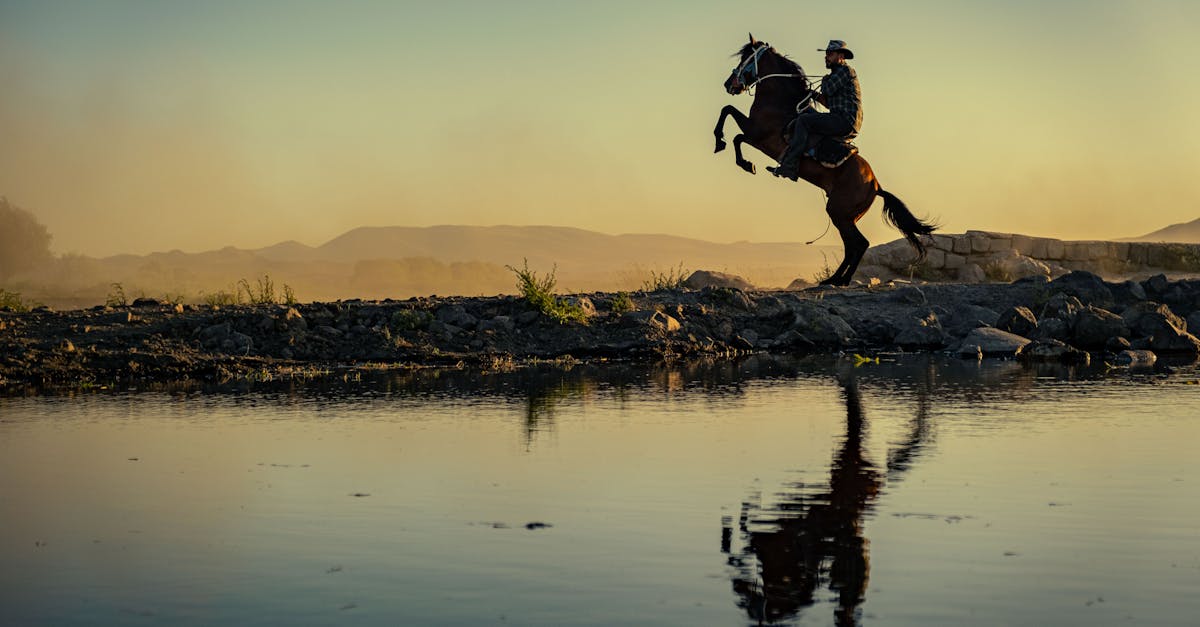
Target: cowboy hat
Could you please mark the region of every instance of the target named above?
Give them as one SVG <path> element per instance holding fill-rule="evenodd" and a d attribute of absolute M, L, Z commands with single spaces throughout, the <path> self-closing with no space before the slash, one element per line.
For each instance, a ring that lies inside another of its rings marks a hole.
<path fill-rule="evenodd" d="M 846 59 L 854 59 L 854 54 L 850 49 L 846 47 L 846 43 L 841 40 L 830 40 L 826 49 L 818 49 L 818 51 L 825 52 L 840 52 L 844 53 Z"/>

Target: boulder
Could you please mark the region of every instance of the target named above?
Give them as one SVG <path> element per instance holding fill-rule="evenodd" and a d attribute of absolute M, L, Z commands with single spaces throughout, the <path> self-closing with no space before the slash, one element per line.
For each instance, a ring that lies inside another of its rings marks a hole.
<path fill-rule="evenodd" d="M 1166 276 L 1160 273 L 1145 280 L 1140 284 L 1149 297 L 1158 298 L 1165 294 L 1169 287 L 1170 283 Z"/>
<path fill-rule="evenodd" d="M 907 324 L 903 324 L 891 343 L 904 349 L 934 349 L 945 346 L 946 335 L 935 313 L 931 312 L 923 318 L 910 319 Z"/>
<path fill-rule="evenodd" d="M 1186 331 L 1186 322 L 1181 318 L 1173 313 L 1167 305 L 1150 301 L 1144 301 L 1126 308 L 1120 315 L 1136 337 L 1152 337 L 1158 334 L 1178 334 Z"/>
<path fill-rule="evenodd" d="M 794 291 L 806 289 L 813 286 L 815 284 L 803 278 L 795 278 L 785 289 L 789 291 Z"/>
<path fill-rule="evenodd" d="M 1032 333 L 1038 326 L 1038 322 L 1034 314 L 1029 308 L 1022 306 L 1018 306 L 1010 308 L 1001 314 L 994 325 L 999 329 L 1025 337 L 1032 337 Z"/>
<path fill-rule="evenodd" d="M 1031 340 L 993 327 L 980 327 L 972 330 L 964 339 L 960 346 L 960 352 L 972 346 L 978 346 L 980 352 L 984 357 L 1005 356 L 1011 357 L 1018 354 L 1025 345 L 1029 344 Z"/>
<path fill-rule="evenodd" d="M 964 283 L 973 284 L 982 283 L 986 281 L 987 277 L 985 272 L 981 266 L 975 263 L 969 263 L 957 269 L 957 276 L 958 280 Z"/>
<path fill-rule="evenodd" d="M 1157 356 L 1154 352 L 1147 350 L 1126 350 L 1118 353 L 1114 359 L 1115 364 L 1134 367 L 1146 367 L 1153 366 L 1157 360 Z"/>
<path fill-rule="evenodd" d="M 453 304 L 455 305 L 445 305 L 439 308 L 434 314 L 436 320 L 445 324 L 450 325 L 464 329 L 474 329 L 477 324 L 477 319 L 472 315 L 461 305 Z"/>
<path fill-rule="evenodd" d="M 799 332 L 810 341 L 822 346 L 837 347 L 846 346 L 857 339 L 855 331 L 843 318 L 820 307 L 806 307 L 796 312 L 792 326 L 792 330 Z"/>
<path fill-rule="evenodd" d="M 1032 362 L 1045 362 L 1088 365 L 1090 361 L 1090 354 L 1057 340 L 1050 339 L 1034 341 L 1024 346 L 1018 355 L 1023 361 Z"/>
<path fill-rule="evenodd" d="M 1109 340 L 1114 337 L 1126 337 L 1131 334 L 1122 317 L 1107 310 L 1090 306 L 1078 313 L 1073 329 L 1074 345 L 1087 349 L 1100 349 L 1106 346 Z"/>
<path fill-rule="evenodd" d="M 1043 262 L 1030 258 L 1010 249 L 993 255 L 988 263 L 989 267 L 1007 277 L 1010 281 L 1030 277 L 1039 276 L 1048 277 L 1051 269 Z"/>
<path fill-rule="evenodd" d="M 989 308 L 967 303 L 960 303 L 940 317 L 943 329 L 952 337 L 962 337 L 975 328 L 996 326 L 999 316 L 997 312 Z"/>
<path fill-rule="evenodd" d="M 753 290 L 753 285 L 740 276 L 719 272 L 704 270 L 696 270 L 684 282 L 685 287 L 698 290 L 708 287 L 716 287 L 735 288 L 741 290 Z"/>
<path fill-rule="evenodd" d="M 1038 326 L 1032 333 L 1031 338 L 1041 340 L 1049 340 L 1051 339 L 1064 341 L 1071 338 L 1071 325 L 1066 321 L 1060 318 L 1044 318 L 1039 322 Z"/>
<path fill-rule="evenodd" d="M 1106 283 L 1098 276 L 1087 271 L 1076 270 L 1052 280 L 1047 286 L 1052 291 L 1071 295 L 1083 302 L 1100 306 L 1111 306 L 1113 299 L 1113 295 Z"/>
<path fill-rule="evenodd" d="M 1041 324 L 1051 318 L 1056 318 L 1067 322 L 1069 326 L 1073 325 L 1078 312 L 1085 308 L 1083 303 L 1075 296 L 1060 292 L 1050 297 L 1043 307 L 1039 319 Z"/>

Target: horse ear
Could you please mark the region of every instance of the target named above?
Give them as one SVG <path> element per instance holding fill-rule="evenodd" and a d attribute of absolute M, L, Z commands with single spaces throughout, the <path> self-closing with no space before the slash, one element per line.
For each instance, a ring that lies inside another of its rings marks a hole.
<path fill-rule="evenodd" d="M 749 40 L 750 44 L 754 45 L 758 43 L 754 37 L 752 33 L 749 33 Z"/>

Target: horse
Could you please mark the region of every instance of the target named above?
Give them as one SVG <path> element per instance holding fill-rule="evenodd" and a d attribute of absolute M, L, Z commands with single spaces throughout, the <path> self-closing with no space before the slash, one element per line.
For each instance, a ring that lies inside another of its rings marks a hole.
<path fill-rule="evenodd" d="M 757 41 L 751 33 L 749 41 L 734 55 L 740 59 L 724 84 L 726 92 L 734 96 L 753 90 L 754 99 L 748 117 L 732 105 L 723 106 L 714 131 L 716 146 L 714 152 L 720 152 L 726 148 L 723 129 L 727 117 L 732 117 L 742 132 L 733 138 L 737 166 L 754 175 L 755 165 L 743 157 L 741 147 L 744 142 L 778 160 L 787 148 L 784 128 L 797 114 L 797 106 L 810 102 L 815 95 L 801 66 L 779 53 L 767 43 Z M 831 276 L 821 281 L 822 285 L 845 286 L 849 284 L 870 243 L 855 224 L 869 209 L 877 196 L 884 198 L 883 212 L 886 220 L 901 232 L 917 253 L 914 265 L 924 262 L 926 249 L 919 236 L 931 234 L 938 227 L 935 223 L 917 218 L 898 197 L 882 189 L 867 161 L 857 153 L 836 168 L 827 168 L 808 156 L 801 160 L 800 177 L 823 190 L 827 197 L 826 212 L 841 236 L 844 248 L 843 260 Z"/>

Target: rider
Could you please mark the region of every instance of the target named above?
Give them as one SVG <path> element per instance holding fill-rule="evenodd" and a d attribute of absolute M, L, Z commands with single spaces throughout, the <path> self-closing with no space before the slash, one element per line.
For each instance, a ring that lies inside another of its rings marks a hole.
<path fill-rule="evenodd" d="M 825 52 L 825 65 L 831 72 L 821 79 L 821 92 L 814 92 L 813 99 L 828 108 L 829 113 L 821 113 L 809 110 L 798 115 L 793 123 L 794 131 L 778 167 L 766 168 L 775 175 L 795 180 L 799 177 L 799 167 L 810 133 L 833 137 L 845 137 L 856 135 L 862 124 L 861 91 L 855 70 L 845 62 L 855 56 L 842 40 L 830 40 Z"/>

